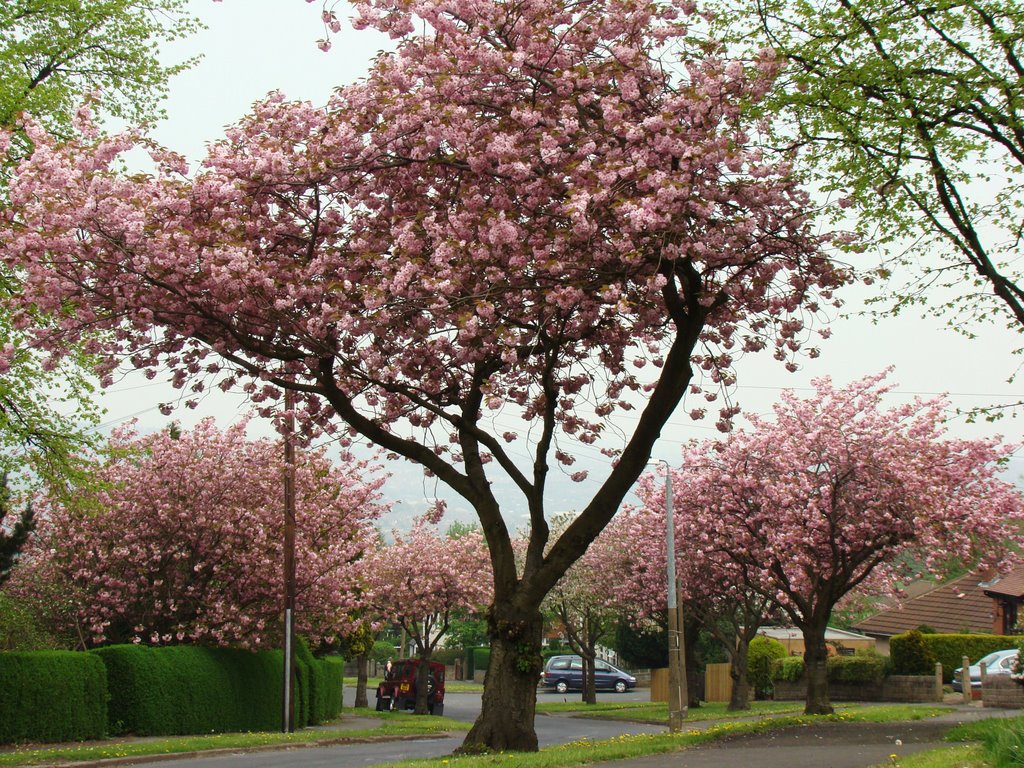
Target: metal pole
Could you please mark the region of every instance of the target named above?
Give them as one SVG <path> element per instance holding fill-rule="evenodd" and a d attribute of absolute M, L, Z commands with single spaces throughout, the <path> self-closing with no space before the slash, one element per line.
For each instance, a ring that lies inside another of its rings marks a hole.
<path fill-rule="evenodd" d="M 284 452 L 285 466 L 284 489 L 285 502 L 283 579 L 284 585 L 284 656 L 282 718 L 282 731 L 286 733 L 295 732 L 294 701 L 294 665 L 295 659 L 294 636 L 295 582 L 295 460 L 293 440 L 294 428 L 294 394 L 289 390 L 285 390 L 285 409 Z"/>
<path fill-rule="evenodd" d="M 665 493 L 666 515 L 668 636 L 669 650 L 669 729 L 673 732 L 679 732 L 687 715 L 687 698 L 684 659 L 685 652 L 684 647 L 682 610 L 677 597 L 677 582 L 675 556 L 675 534 L 671 473 L 671 469 L 667 461 L 659 460 L 665 464 L 666 480 Z"/>

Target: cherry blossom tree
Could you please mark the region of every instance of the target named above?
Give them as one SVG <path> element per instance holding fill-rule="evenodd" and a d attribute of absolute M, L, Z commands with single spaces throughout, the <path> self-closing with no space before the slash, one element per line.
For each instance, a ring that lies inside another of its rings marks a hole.
<path fill-rule="evenodd" d="M 534 719 L 544 597 L 611 519 L 642 470 L 665 422 L 688 393 L 713 401 L 733 384 L 732 360 L 767 348 L 787 366 L 810 341 L 819 313 L 849 276 L 828 261 L 788 162 L 766 163 L 743 109 L 766 92 L 776 63 L 767 55 L 748 68 L 715 56 L 715 46 L 690 44 L 687 1 L 553 0 L 457 2 L 374 0 L 357 5 L 357 25 L 386 30 L 396 41 L 396 51 L 378 56 L 365 80 L 340 89 L 324 109 L 271 96 L 214 144 L 201 170 L 190 178 L 181 158 L 133 134 L 99 138 L 83 114 L 80 140 L 61 144 L 29 125 L 36 149 L 12 183 L 10 209 L 0 230 L 0 254 L 27 276 L 14 304 L 54 313 L 55 327 L 32 337 L 55 356 L 93 330 L 86 344 L 111 372 L 123 358 L 153 373 L 170 368 L 175 384 L 193 391 L 241 386 L 266 413 L 280 415 L 281 390 L 294 391 L 302 430 L 360 436 L 425 468 L 474 507 L 488 545 L 495 582 L 489 622 L 492 653 L 481 714 L 465 742 L 497 749 L 537 749 Z M 614 461 L 558 540 L 551 538 L 544 498 L 555 466 L 582 480 L 574 449 L 597 442 Z M 492 491 L 495 477 L 509 479 L 529 517 L 529 541 L 522 569 L 517 569 L 505 509 L 515 504 Z M 145 177 L 119 172 L 116 158 L 139 143 L 150 147 L 157 169 Z M 610 429 L 615 413 L 639 407 L 640 415 Z M 727 400 L 718 412 L 724 430 L 738 405 Z"/>
<path fill-rule="evenodd" d="M 621 567 L 627 562 L 623 544 L 610 527 L 604 530 L 591 545 L 585 554 L 572 565 L 548 594 L 543 606 L 557 618 L 573 651 L 581 657 L 583 664 L 582 702 L 596 705 L 595 664 L 598 644 L 613 632 L 620 618 L 632 606 L 632 599 L 619 600 L 620 593 L 609 587 L 617 581 Z M 552 521 L 552 532 L 558 533 L 570 524 L 574 516 L 569 514 L 555 517 Z"/>
<path fill-rule="evenodd" d="M 258 647 L 274 641 L 282 604 L 283 514 L 282 477 L 285 469 L 279 444 L 265 440 L 246 440 L 244 423 L 222 431 L 206 419 L 193 430 L 176 437 L 167 432 L 141 437 L 126 429 L 112 435 L 109 459 L 96 468 L 99 486 L 88 489 L 72 504 L 63 499 L 41 499 L 38 536 L 23 560 L 24 589 L 36 581 L 67 584 L 66 592 L 77 596 L 76 616 L 89 645 L 117 642 L 226 644 Z M 347 628 L 359 575 L 358 560 L 372 540 L 381 478 L 369 479 L 365 463 L 350 461 L 335 467 L 322 452 L 301 451 L 296 466 L 297 627 L 315 639 L 328 638 Z"/>
<path fill-rule="evenodd" d="M 881 402 L 891 389 L 882 373 L 836 389 L 828 378 L 815 381 L 816 395 L 803 401 L 788 391 L 775 408 L 774 422 L 751 417 L 753 429 L 689 449 L 674 476 L 689 487 L 687 502 L 698 522 L 688 534 L 697 550 L 714 554 L 752 574 L 754 587 L 778 603 L 805 638 L 806 713 L 831 713 L 827 689 L 825 631 L 834 605 L 857 587 L 887 592 L 906 572 L 912 559 L 936 571 L 951 561 L 997 564 L 1008 548 L 1020 545 L 1024 509 L 1019 491 L 997 477 L 1006 449 L 996 441 L 944 439 L 944 400 L 919 401 L 887 408 Z"/>
<path fill-rule="evenodd" d="M 380 620 L 397 623 L 404 629 L 415 645 L 421 663 L 417 670 L 415 714 L 428 714 L 428 660 L 447 631 L 453 617 L 469 612 L 481 611 L 491 600 L 492 577 L 486 544 L 479 530 L 469 530 L 457 536 L 439 535 L 436 522 L 420 518 L 408 534 L 393 532 L 394 543 L 380 545 L 364 559 L 365 591 L 361 599 L 366 611 Z"/>
<path fill-rule="evenodd" d="M 774 598 L 755 587 L 751 570 L 714 551 L 696 547 L 698 527 L 707 524 L 707 520 L 694 514 L 695 508 L 687 501 L 674 505 L 677 587 L 686 618 L 698 623 L 722 644 L 730 663 L 730 676 L 733 682 L 729 710 L 749 709 L 749 687 L 747 671 L 747 653 L 750 642 L 764 623 L 778 610 Z M 634 622 L 663 616 L 667 603 L 666 558 L 666 516 L 664 479 L 645 474 L 638 483 L 637 494 L 643 503 L 638 507 L 629 507 L 617 516 L 605 533 L 620 541 L 629 541 L 628 564 L 613 584 L 619 599 L 632 605 Z"/>

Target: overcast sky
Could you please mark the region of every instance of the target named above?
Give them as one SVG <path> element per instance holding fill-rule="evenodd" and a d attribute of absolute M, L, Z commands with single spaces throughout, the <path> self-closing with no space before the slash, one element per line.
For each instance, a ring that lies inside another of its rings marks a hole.
<path fill-rule="evenodd" d="M 169 118 L 153 132 L 158 141 L 196 161 L 203 156 L 205 143 L 221 136 L 225 127 L 245 114 L 251 104 L 273 90 L 280 90 L 289 98 L 323 103 L 335 87 L 360 78 L 374 53 L 389 43 L 383 36 L 346 27 L 334 37 L 332 50 L 324 54 L 314 44 L 323 34 L 319 4 L 297 0 L 192 0 L 192 9 L 210 28 L 166 51 L 167 61 L 176 61 L 199 52 L 205 57 L 195 68 L 174 79 L 166 106 Z M 898 399 L 948 392 L 954 407 L 964 409 L 1021 398 L 1023 387 L 1006 383 L 1020 362 L 1009 354 L 1020 342 L 1018 334 L 993 326 L 978 328 L 983 337 L 971 341 L 945 327 L 942 319 L 909 315 L 875 324 L 861 317 L 838 317 L 818 360 L 804 360 L 801 370 L 792 375 L 765 355 L 739 362 L 737 399 L 746 411 L 766 413 L 782 388 L 806 389 L 814 376 L 830 375 L 841 384 L 893 365 Z M 103 398 L 106 409 L 105 428 L 136 417 L 144 431 L 163 427 L 169 419 L 158 412 L 158 404 L 177 397 L 168 386 L 131 373 Z M 396 519 L 424 509 L 426 498 L 441 494 L 434 482 L 423 478 L 420 469 L 408 465 L 388 467 L 394 474 L 386 494 L 397 502 Z M 692 423 L 681 408 L 656 449 L 656 456 L 676 462 L 681 442 L 717 435 L 711 423 Z M 194 412 L 178 409 L 173 417 L 188 426 L 204 415 L 215 415 L 226 423 L 241 416 L 247 408 L 241 398 L 219 397 Z M 949 423 L 952 434 L 967 436 L 1003 434 L 1012 442 L 1019 439 L 1019 420 L 1008 419 L 996 424 L 966 425 L 961 418 Z M 554 489 L 552 511 L 569 509 L 584 493 L 567 481 Z M 863 289 L 847 293 L 848 309 L 856 313 L 865 294 Z M 581 446 L 583 461 L 595 465 L 602 460 L 596 449 Z M 464 504 L 451 500 L 456 517 L 472 519 Z M 1017 459 L 1011 465 L 1016 477 L 1024 467 Z"/>

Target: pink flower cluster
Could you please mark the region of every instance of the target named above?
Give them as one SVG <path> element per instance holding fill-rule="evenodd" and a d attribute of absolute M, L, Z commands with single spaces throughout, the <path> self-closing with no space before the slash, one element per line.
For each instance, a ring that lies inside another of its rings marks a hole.
<path fill-rule="evenodd" d="M 123 429 L 111 439 L 109 458 L 96 464 L 97 485 L 67 504 L 56 498 L 42 499 L 38 539 L 26 558 L 24 582 L 49 581 L 66 585 L 66 592 L 75 596 L 77 619 L 90 642 L 198 643 L 257 647 L 277 640 L 283 602 L 283 452 L 279 443 L 246 439 L 244 423 L 221 431 L 209 419 L 177 438 L 165 433 L 141 437 Z M 357 601 L 361 558 L 375 539 L 373 521 L 382 509 L 378 491 L 383 478 L 370 476 L 367 464 L 350 460 L 338 467 L 321 452 L 299 451 L 296 469 L 296 521 L 297 621 L 299 630 L 315 638 L 328 638 L 349 628 Z"/>

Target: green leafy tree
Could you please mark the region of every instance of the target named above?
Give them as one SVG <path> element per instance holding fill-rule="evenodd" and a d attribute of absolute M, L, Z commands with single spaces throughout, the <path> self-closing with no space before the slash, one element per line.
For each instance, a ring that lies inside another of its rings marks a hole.
<path fill-rule="evenodd" d="M 0 88 L 0 126 L 12 127 L 21 111 L 31 114 L 53 131 L 70 132 L 74 113 L 84 93 L 95 92 L 99 111 L 133 124 L 160 117 L 159 103 L 166 94 L 169 78 L 192 64 L 192 60 L 167 66 L 158 59 L 159 44 L 183 37 L 199 28 L 198 22 L 185 11 L 187 0 L 6 0 L 0 6 Z"/>
<path fill-rule="evenodd" d="M 840 0 L 831 3 L 772 0 L 720 0 L 718 16 L 732 39 L 753 49 L 770 46 L 788 63 L 765 109 L 784 113 L 782 140 L 804 145 L 803 155 L 819 187 L 857 214 L 859 241 L 884 247 L 889 257 L 883 276 L 900 273 L 885 300 L 890 310 L 923 304 L 946 311 L 950 326 L 968 335 L 978 332 L 971 320 L 1001 320 L 1024 331 L 1024 290 L 1019 258 L 1024 222 L 1024 8 L 1018 0 Z M 847 216 L 850 210 L 836 209 L 837 216 Z"/>
<path fill-rule="evenodd" d="M 30 504 L 26 504 L 18 520 L 8 529 L 4 524 L 10 509 L 10 494 L 6 474 L 0 476 L 0 586 L 6 581 L 17 560 L 19 555 L 35 525 L 34 514 Z"/>
<path fill-rule="evenodd" d="M 166 92 L 169 78 L 193 62 L 165 65 L 158 58 L 159 45 L 195 31 L 199 23 L 185 12 L 187 0 L 4 0 L 0 5 L 0 129 L 15 129 L 5 155 L 0 151 L 0 177 L 26 152 L 28 139 L 17 129 L 19 114 L 29 114 L 52 131 L 66 136 L 72 132 L 76 108 L 89 92 L 93 112 L 133 123 L 149 121 L 161 116 L 159 104 Z M 56 365 L 35 353 L 23 334 L 4 313 L 0 320 L 0 471 L 20 470 L 29 459 L 37 473 L 64 480 L 75 470 L 70 457 L 90 444 L 86 427 L 97 422 L 89 357 L 82 352 Z M 20 281 L 18 275 L 0 269 L 0 294 L 14 294 Z M 35 321 L 44 325 L 48 319 L 40 314 Z"/>

